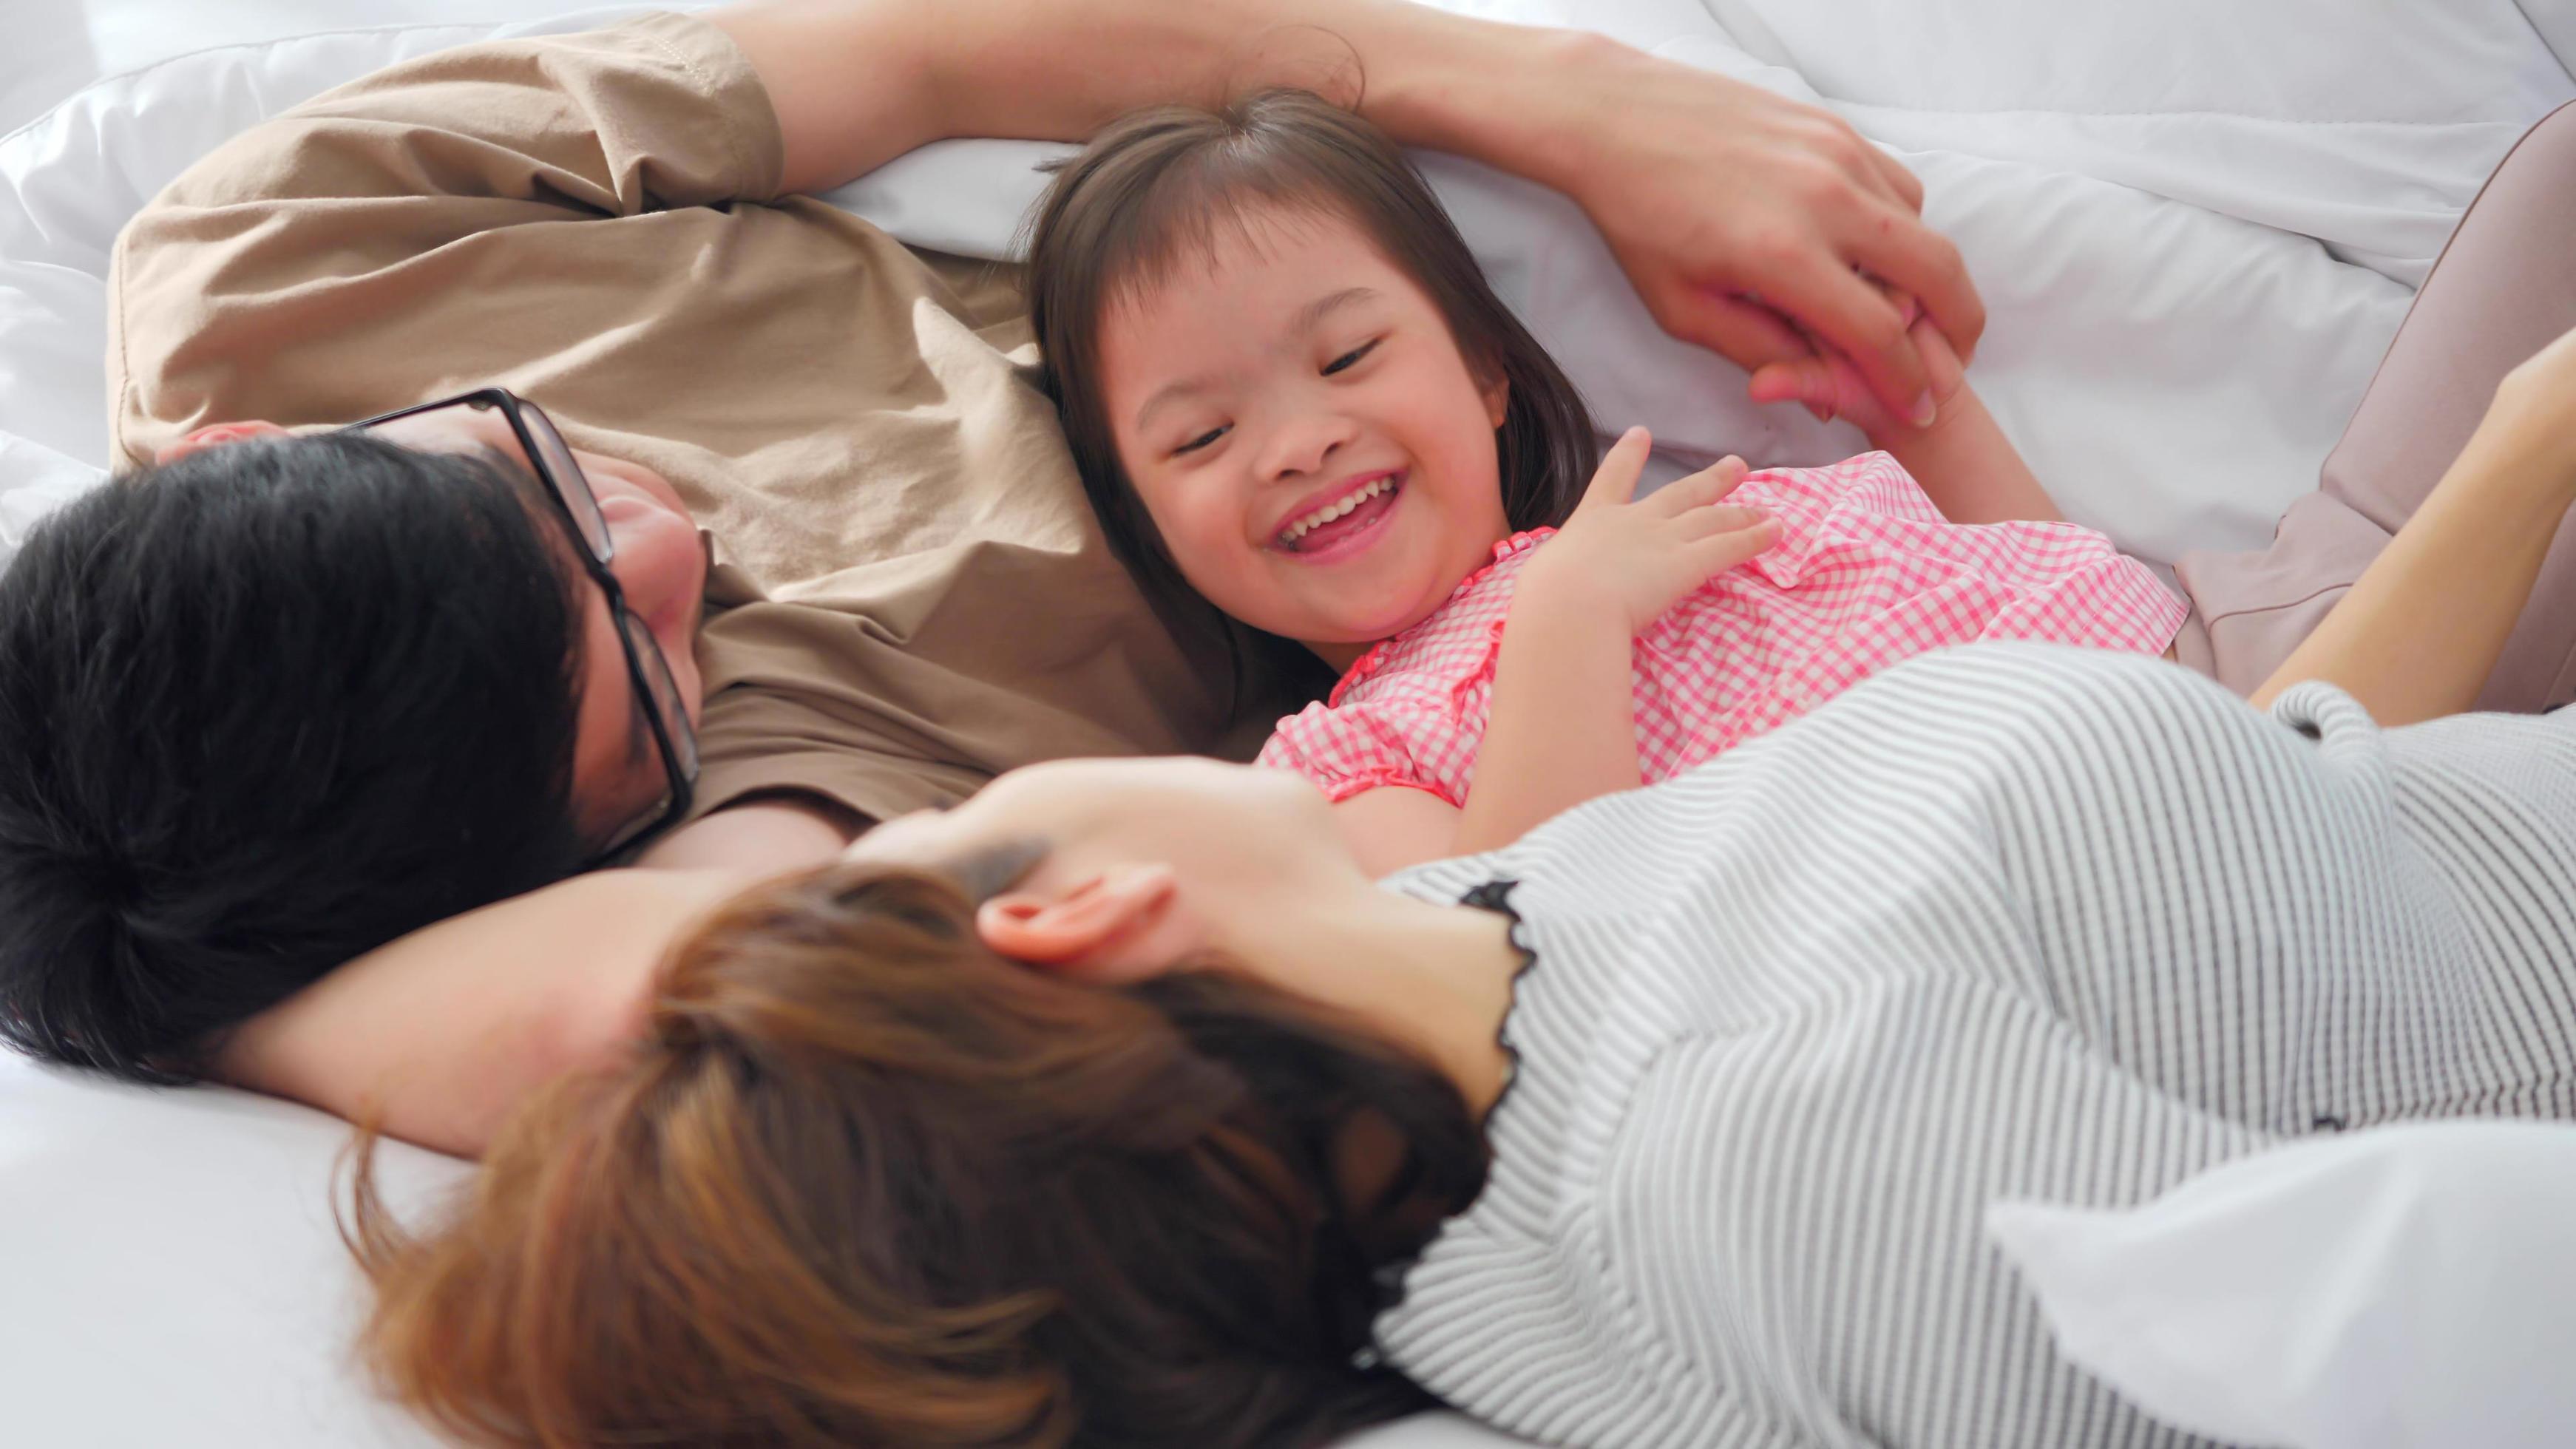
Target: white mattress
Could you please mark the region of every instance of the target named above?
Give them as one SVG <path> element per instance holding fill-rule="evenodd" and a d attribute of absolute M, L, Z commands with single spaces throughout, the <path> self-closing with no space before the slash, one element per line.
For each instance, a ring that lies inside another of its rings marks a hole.
<path fill-rule="evenodd" d="M 2125 8 L 2004 0 L 1490 0 L 1457 6 L 1522 19 L 1576 18 L 1653 50 L 1834 105 L 1925 177 L 1930 217 L 1960 241 L 1992 311 L 1975 379 L 2068 510 L 2151 557 L 2261 543 L 2280 508 L 2307 488 L 2435 252 L 2486 172 L 2530 122 L 2576 92 L 2560 56 L 2576 35 L 2576 0 L 2181 0 Z M 346 1130 L 318 1113 L 219 1090 L 149 1094 L 3 1061 L 0 1088 L 0 1442 L 52 1445 L 418 1445 L 427 1436 L 366 1397 L 346 1374 L 343 1344 L 357 1288 L 331 1229 L 323 1189 Z M 459 18 L 453 0 L 266 0 L 212 7 L 181 0 L 12 0 L 1 106 L 0 204 L 0 553 L 50 503 L 96 481 L 107 460 L 101 379 L 106 245 L 131 208 L 224 135 L 317 89 L 392 59 L 576 9 L 544 0 Z M 1686 452 L 1741 451 L 1761 461 L 1816 461 L 1854 448 L 1853 434 L 1742 403 L 1740 372 L 1657 334 L 1577 211 L 1560 199 L 1448 157 L 1424 162 L 1502 288 L 1582 385 L 1609 427 L 1643 420 Z M 1037 146 L 955 142 L 918 153 L 844 193 L 844 202 L 924 244 L 996 252 L 1034 189 Z M 1431 1418 L 1369 1436 L 1371 1449 L 1502 1443 L 1469 1425 Z M 418 1200 L 460 1170 L 428 1154 L 396 1152 L 396 1183 Z M 83 85 L 140 68 L 53 111 Z"/>

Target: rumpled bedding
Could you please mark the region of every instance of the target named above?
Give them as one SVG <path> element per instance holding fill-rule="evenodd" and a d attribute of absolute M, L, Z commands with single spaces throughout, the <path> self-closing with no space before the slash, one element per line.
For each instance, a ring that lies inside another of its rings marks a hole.
<path fill-rule="evenodd" d="M 1990 306 L 1991 325 L 1972 376 L 2067 512 L 2153 560 L 2200 548 L 2258 548 L 2283 507 L 2307 488 L 2459 211 L 2523 128 L 2576 93 L 2564 56 L 2576 34 L 2576 0 L 2257 0 L 2174 0 L 2156 7 L 2059 7 L 2032 0 L 1605 0 L 1452 0 L 1452 7 L 1513 20 L 1574 24 L 1836 109 L 1924 178 L 1929 218 L 1958 242 Z M 0 142 L 0 544 L 107 463 L 100 378 L 106 250 L 125 214 L 231 130 L 385 61 L 497 28 L 446 24 L 204 52 L 110 82 Z M 1859 449 L 1852 430 L 1743 400 L 1741 371 L 1656 329 L 1577 208 L 1562 198 L 1459 158 L 1421 160 L 1507 297 L 1567 366 L 1609 428 L 1645 422 L 1667 448 L 1666 473 L 1730 450 L 1767 465 L 1826 462 Z M 1051 146 L 976 140 L 930 146 L 835 195 L 907 240 L 973 254 L 1006 254 Z"/>
<path fill-rule="evenodd" d="M 1931 220 L 1959 242 L 1992 318 L 1972 376 L 2068 512 L 2150 558 L 2262 543 L 2281 508 L 2306 490 L 2459 212 L 2523 128 L 2575 94 L 2576 0 L 2166 0 L 2152 7 L 2004 0 L 1445 0 L 1505 20 L 1582 24 L 1667 56 L 1831 106 L 1918 172 Z M 0 1439 L 34 1444 L 427 1445 L 426 1431 L 366 1397 L 342 1360 L 357 1289 L 325 1203 L 343 1125 L 292 1105 L 215 1089 L 171 1095 L 86 1081 L 0 1054 L 0 1227 L 10 1308 L 0 1319 Z M 107 465 L 104 280 L 115 231 L 150 194 L 226 136 L 320 90 L 398 59 L 493 34 L 575 28 L 621 14 L 529 0 L 460 22 L 454 0 L 30 0 L 12 13 L 0 135 L 0 557 L 45 510 L 101 480 Z M 1420 158 L 1501 288 L 1582 386 L 1607 427 L 1646 422 L 1667 446 L 1666 473 L 1726 450 L 1766 463 L 1822 463 L 1859 450 L 1855 433 L 1743 401 L 1741 371 L 1660 334 L 1572 203 L 1470 162 Z M 915 243 L 1004 254 L 1050 147 L 952 141 L 903 159 L 836 198 Z M 1433 1417 L 1362 1436 L 1369 1449 L 1496 1445 L 1500 1439 L 1458 1419 Z M 397 1147 L 387 1160 L 397 1201 L 428 1201 L 463 1167 Z"/>

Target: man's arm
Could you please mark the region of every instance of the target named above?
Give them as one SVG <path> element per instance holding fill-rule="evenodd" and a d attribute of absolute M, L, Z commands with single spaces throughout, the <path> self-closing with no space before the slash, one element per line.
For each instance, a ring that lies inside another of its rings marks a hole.
<path fill-rule="evenodd" d="M 830 861 L 847 842 L 844 827 L 820 811 L 773 801 L 742 806 L 701 819 L 656 843 L 641 868 L 593 872 L 414 932 L 341 968 L 233 1032 L 217 1055 L 217 1075 L 235 1085 L 307 1103 L 423 1146 L 474 1157 L 519 1100 L 557 1075 L 607 1057 L 640 1033 L 658 964 L 699 918 L 757 879 Z"/>
<path fill-rule="evenodd" d="M 1159 101 L 1210 104 L 1264 85 L 1300 85 L 1349 100 L 1401 141 L 1470 156 L 1556 188 L 1585 207 L 1663 327 L 1751 366 L 1810 353 L 1800 325 L 1856 359 L 1876 392 L 1902 417 L 1929 406 L 1931 384 L 1901 312 L 1870 276 L 1918 298 L 1964 357 L 1982 332 L 1984 311 L 1954 247 L 1920 222 L 1920 184 L 1834 116 L 1719 76 L 1648 56 L 1595 35 L 1479 21 L 1387 0 L 758 0 L 708 14 L 747 54 L 770 94 L 785 140 L 785 190 L 827 190 L 936 138 L 976 135 L 1080 140 L 1119 113 Z"/>

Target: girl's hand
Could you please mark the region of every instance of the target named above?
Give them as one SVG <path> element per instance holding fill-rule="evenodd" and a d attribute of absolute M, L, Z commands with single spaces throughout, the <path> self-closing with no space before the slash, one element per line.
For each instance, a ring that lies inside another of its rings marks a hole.
<path fill-rule="evenodd" d="M 1551 607 L 1597 608 L 1621 618 L 1631 638 L 1711 577 L 1735 567 L 1769 549 L 1778 540 L 1778 523 L 1760 511 L 1718 503 L 1748 472 L 1747 464 L 1733 456 L 1636 501 L 1633 493 L 1652 443 L 1647 429 L 1631 428 L 1606 456 L 1570 520 L 1532 558 L 1518 586 L 1524 595 L 1543 594 Z"/>
<path fill-rule="evenodd" d="M 1815 356 L 1767 364 L 1752 373 L 1747 391 L 1756 402 L 1799 402 L 1822 422 L 1842 416 L 1861 428 L 1877 446 L 1886 447 L 1909 441 L 1927 426 L 1895 415 L 1880 401 L 1852 359 L 1830 346 L 1820 346 Z M 1942 332 L 1902 293 L 1890 292 L 1889 297 L 1907 318 L 1911 335 L 1932 383 L 1931 395 L 1946 403 L 1964 383 L 1964 367 Z"/>

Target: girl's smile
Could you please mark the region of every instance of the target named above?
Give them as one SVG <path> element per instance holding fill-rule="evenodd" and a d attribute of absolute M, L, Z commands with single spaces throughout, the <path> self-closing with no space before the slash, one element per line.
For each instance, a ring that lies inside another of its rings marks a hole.
<path fill-rule="evenodd" d="M 1272 547 L 1310 563 L 1340 562 L 1367 548 L 1378 535 L 1379 527 L 1398 503 L 1404 476 L 1402 470 L 1381 470 L 1321 491 L 1319 505 L 1299 511 L 1273 535 Z"/>
<path fill-rule="evenodd" d="M 1335 212 L 1265 203 L 1216 225 L 1203 248 L 1134 286 L 1104 311 L 1099 353 L 1103 397 L 1124 468 L 1184 580 L 1220 610 L 1259 629 L 1303 642 L 1336 667 L 1436 611 L 1508 533 L 1495 432 L 1506 416 L 1507 386 L 1481 378 L 1461 352 L 1436 302 L 1356 227 Z"/>

